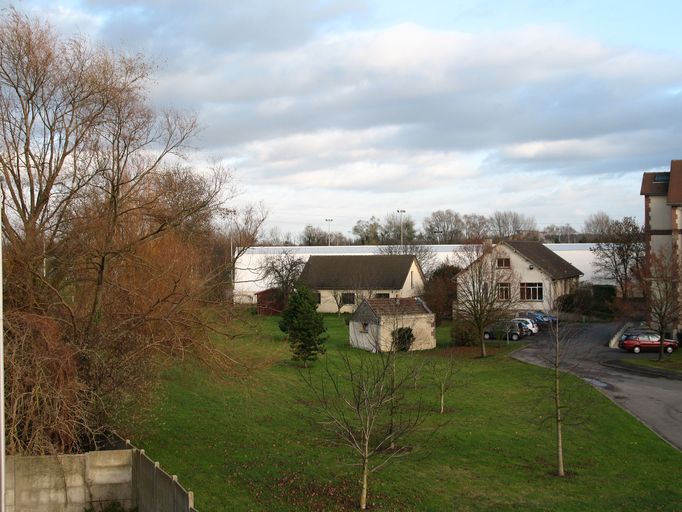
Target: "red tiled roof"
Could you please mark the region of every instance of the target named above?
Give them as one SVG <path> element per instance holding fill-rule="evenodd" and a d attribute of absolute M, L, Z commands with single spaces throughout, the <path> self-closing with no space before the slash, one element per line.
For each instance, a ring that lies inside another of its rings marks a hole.
<path fill-rule="evenodd" d="M 678 205 L 682 204 L 682 160 L 672 160 L 670 166 L 670 172 L 647 172 L 643 173 L 640 195 L 651 196 L 667 196 L 667 204 L 672 205 Z"/>
<path fill-rule="evenodd" d="M 661 173 L 657 172 L 645 172 L 643 175 L 640 195 L 653 196 L 666 196 L 668 192 L 668 181 L 663 181 L 664 178 L 671 173 L 665 172 Z"/>
<path fill-rule="evenodd" d="M 414 297 L 409 298 L 376 298 L 366 299 L 367 303 L 378 316 L 407 315 L 426 314 L 431 314 L 431 311 L 421 299 Z"/>

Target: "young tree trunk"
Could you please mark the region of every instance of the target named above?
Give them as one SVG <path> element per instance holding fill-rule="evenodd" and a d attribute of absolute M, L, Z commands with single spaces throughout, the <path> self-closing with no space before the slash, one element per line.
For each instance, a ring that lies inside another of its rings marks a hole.
<path fill-rule="evenodd" d="M 445 387 L 442 383 L 441 385 L 440 400 L 440 415 L 444 414 L 445 410 L 444 400 L 445 394 Z"/>
<path fill-rule="evenodd" d="M 389 433 L 390 439 L 389 450 L 395 450 L 394 433 L 394 418 L 396 407 L 395 390 L 396 364 L 395 357 L 396 359 L 395 347 L 392 347 L 391 355 L 393 358 L 392 363 L 392 367 L 390 383 L 391 393 L 393 396 L 393 400 L 391 401 L 389 410 L 390 412 L 390 420 Z"/>
<path fill-rule="evenodd" d="M 561 413 L 560 386 L 560 364 L 559 341 L 559 328 L 557 323 L 556 329 L 555 350 L 554 373 L 554 390 L 555 412 L 556 424 L 557 446 L 557 474 L 561 477 L 565 476 L 563 454 L 562 414 Z"/>
<path fill-rule="evenodd" d="M 485 344 L 484 334 L 483 330 L 479 332 L 480 345 L 481 353 L 481 357 L 484 358 L 487 356 Z"/>
<path fill-rule="evenodd" d="M 368 463 L 368 459 L 364 457 L 362 466 L 363 470 L 362 479 L 362 487 L 360 499 L 360 510 L 365 510 L 367 503 L 368 479 L 369 470 Z"/>

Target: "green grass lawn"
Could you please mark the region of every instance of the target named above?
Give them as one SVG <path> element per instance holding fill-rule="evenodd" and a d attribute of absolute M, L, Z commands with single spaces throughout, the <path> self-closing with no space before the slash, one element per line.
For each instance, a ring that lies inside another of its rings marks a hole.
<path fill-rule="evenodd" d="M 432 412 L 419 432 L 408 440 L 415 449 L 408 457 L 395 461 L 370 477 L 369 504 L 370 510 L 477 511 L 533 511 L 682 510 L 682 492 L 679 482 L 682 456 L 592 388 L 570 377 L 565 386 L 571 402 L 581 411 L 576 425 L 566 427 L 565 451 L 567 478 L 555 477 L 554 439 L 551 423 L 545 421 L 551 412 L 550 372 L 520 363 L 507 356 L 513 346 L 491 347 L 494 357 L 476 359 L 476 350 L 454 350 L 457 365 L 456 384 L 447 399 L 448 414 L 438 415 L 436 387 L 424 381 L 418 389 Z M 158 399 L 148 415 L 137 415 L 121 430 L 195 494 L 195 503 L 200 512 L 243 511 L 352 510 L 357 502 L 359 474 L 348 449 L 330 444 L 312 420 L 312 394 L 301 380 L 299 368 L 289 360 L 288 346 L 277 328 L 277 318 L 249 318 L 232 329 L 237 335 L 232 341 L 218 341 L 235 357 L 253 369 L 220 375 L 188 360 L 165 372 Z M 343 351 L 355 358 L 376 356 L 348 348 L 344 320 L 330 314 L 325 320 L 330 338 L 326 357 L 333 363 Z M 439 348 L 430 352 L 404 356 L 445 367 L 449 326 L 438 328 Z M 320 372 L 323 362 L 319 361 L 313 371 Z"/>
<path fill-rule="evenodd" d="M 678 350 L 672 353 L 674 354 L 664 356 L 663 360 L 659 361 L 656 359 L 634 358 L 629 358 L 624 361 L 630 364 L 640 365 L 647 367 L 658 368 L 671 371 L 682 372 L 682 353 Z"/>

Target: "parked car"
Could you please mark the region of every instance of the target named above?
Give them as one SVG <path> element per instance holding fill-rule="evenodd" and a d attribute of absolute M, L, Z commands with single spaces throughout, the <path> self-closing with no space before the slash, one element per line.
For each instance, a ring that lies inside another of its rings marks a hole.
<path fill-rule="evenodd" d="M 538 324 L 533 320 L 529 318 L 523 317 L 518 317 L 513 319 L 512 318 L 512 322 L 517 322 L 523 324 L 528 331 L 529 335 L 536 334 L 540 331 Z"/>
<path fill-rule="evenodd" d="M 533 311 L 529 311 L 523 312 L 519 316 L 527 317 L 536 322 L 538 326 L 543 327 L 548 325 L 552 323 L 558 322 L 558 318 L 556 316 L 550 315 L 538 310 Z"/>
<path fill-rule="evenodd" d="M 627 335 L 619 341 L 619 348 L 637 353 L 648 350 L 652 351 L 656 351 L 660 350 L 661 343 L 659 334 L 653 333 L 637 333 Z M 671 353 L 679 347 L 679 343 L 677 340 L 663 339 L 663 345 L 665 353 Z"/>
<path fill-rule="evenodd" d="M 517 341 L 524 335 L 517 322 L 509 321 L 499 321 L 487 327 L 484 332 L 484 340 L 497 339 L 498 335 L 500 339 L 508 339 L 513 341 Z"/>
<path fill-rule="evenodd" d="M 626 329 L 624 333 L 623 333 L 621 337 L 621 341 L 626 339 L 628 336 L 648 334 L 653 334 L 653 335 L 657 334 L 657 331 L 651 328 L 647 327 L 631 327 L 633 328 Z"/>

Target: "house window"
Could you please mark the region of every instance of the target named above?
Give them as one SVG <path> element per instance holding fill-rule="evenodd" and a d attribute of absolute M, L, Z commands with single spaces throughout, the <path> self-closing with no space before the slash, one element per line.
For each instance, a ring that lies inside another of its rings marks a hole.
<path fill-rule="evenodd" d="M 497 283 L 497 295 L 499 300 L 509 300 L 511 295 L 511 288 L 510 283 Z"/>
<path fill-rule="evenodd" d="M 378 292 L 380 293 L 375 293 L 375 298 L 387 299 L 390 298 L 390 294 L 386 292 Z"/>
<path fill-rule="evenodd" d="M 543 301 L 543 283 L 520 283 L 520 299 L 526 301 Z"/>
<path fill-rule="evenodd" d="M 342 305 L 354 305 L 355 303 L 355 293 L 349 292 L 344 292 L 341 297 L 341 301 Z"/>
<path fill-rule="evenodd" d="M 509 268 L 511 267 L 510 262 L 510 258 L 497 258 L 497 268 Z"/>
<path fill-rule="evenodd" d="M 318 292 L 314 292 L 313 295 L 317 304 L 321 304 L 321 294 Z"/>

